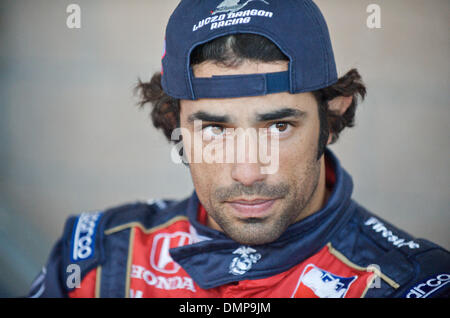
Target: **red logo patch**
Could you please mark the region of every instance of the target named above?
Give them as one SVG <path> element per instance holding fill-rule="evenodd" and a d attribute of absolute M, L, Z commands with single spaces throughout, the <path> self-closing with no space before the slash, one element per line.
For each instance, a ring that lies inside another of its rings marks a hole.
<path fill-rule="evenodd" d="M 352 264 L 342 255 L 338 253 L 330 246 L 326 246 L 318 253 L 308 259 L 306 265 L 303 269 L 293 293 L 291 297 L 300 298 L 358 298 L 363 296 L 371 284 L 374 273 L 364 268 Z"/>
<path fill-rule="evenodd" d="M 339 276 L 318 267 L 313 264 L 308 264 L 303 271 L 298 283 L 295 294 L 300 294 L 304 297 L 313 298 L 344 298 L 353 282 L 359 277 L 357 276 L 345 277 Z"/>
<path fill-rule="evenodd" d="M 160 272 L 167 274 L 173 274 L 179 271 L 180 266 L 174 262 L 169 253 L 169 249 L 184 246 L 192 243 L 192 238 L 190 234 L 185 232 L 177 232 L 173 233 L 162 233 L 155 235 L 152 246 L 150 256 L 150 263 L 153 268 Z"/>

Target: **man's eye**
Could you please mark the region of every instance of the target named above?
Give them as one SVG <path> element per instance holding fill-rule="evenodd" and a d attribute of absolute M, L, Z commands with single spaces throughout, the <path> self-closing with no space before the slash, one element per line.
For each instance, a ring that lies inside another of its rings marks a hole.
<path fill-rule="evenodd" d="M 269 132 L 273 134 L 277 134 L 286 132 L 290 128 L 290 124 L 285 122 L 279 122 L 272 124 L 269 128 Z"/>
<path fill-rule="evenodd" d="M 220 137 L 224 134 L 225 130 L 223 127 L 211 125 L 203 128 L 203 134 L 205 139 L 208 139 Z"/>

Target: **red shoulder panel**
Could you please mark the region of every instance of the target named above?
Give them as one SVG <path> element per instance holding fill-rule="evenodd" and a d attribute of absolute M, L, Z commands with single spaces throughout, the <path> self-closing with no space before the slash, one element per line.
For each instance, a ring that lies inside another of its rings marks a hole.
<path fill-rule="evenodd" d="M 80 286 L 79 288 L 75 288 L 73 291 L 68 294 L 70 298 L 95 298 L 96 281 L 97 275 L 97 269 L 93 269 L 85 276 L 81 282 Z"/>

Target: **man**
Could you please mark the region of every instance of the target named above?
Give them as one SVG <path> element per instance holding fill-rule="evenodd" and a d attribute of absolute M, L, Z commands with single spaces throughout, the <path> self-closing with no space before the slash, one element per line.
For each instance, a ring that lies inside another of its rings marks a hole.
<path fill-rule="evenodd" d="M 190 170 L 195 190 L 191 197 L 180 202 L 164 200 L 131 204 L 93 213 L 84 213 L 67 221 L 62 238 L 56 245 L 46 266 L 31 288 L 30 297 L 347 297 L 396 297 L 417 298 L 449 296 L 450 254 L 444 249 L 423 239 L 416 239 L 369 212 L 351 198 L 353 185 L 351 178 L 327 146 L 335 142 L 343 129 L 353 125 L 358 99 L 364 98 L 366 91 L 357 70 L 352 70 L 338 79 L 327 26 L 317 6 L 311 0 L 219 1 L 182 0 L 168 22 L 161 74 L 155 74 L 149 83 L 139 83 L 138 88 L 142 97 L 141 106 L 151 103 L 154 126 L 162 129 L 168 139 L 177 143 L 177 150 Z M 270 153 L 270 160 L 262 160 L 263 153 Z"/>

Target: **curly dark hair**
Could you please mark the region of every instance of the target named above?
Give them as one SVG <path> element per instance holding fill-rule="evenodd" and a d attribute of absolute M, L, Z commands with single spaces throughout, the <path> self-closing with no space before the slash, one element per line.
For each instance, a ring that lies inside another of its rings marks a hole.
<path fill-rule="evenodd" d="M 351 69 L 334 84 L 328 87 L 312 92 L 318 104 L 320 124 L 318 159 L 323 155 L 330 132 L 332 135 L 332 143 L 336 142 L 344 128 L 354 126 L 356 109 L 360 99 L 364 99 L 366 95 L 366 88 L 359 73 L 356 69 Z M 227 67 L 235 67 L 247 60 L 263 62 L 290 61 L 274 43 L 264 37 L 253 34 L 236 34 L 221 37 L 195 48 L 191 55 L 191 65 L 196 65 L 206 61 L 211 61 Z M 180 100 L 171 97 L 164 92 L 161 83 L 161 73 L 155 73 L 149 82 L 143 82 L 139 79 L 135 89 L 140 99 L 138 104 L 141 108 L 148 104 L 152 105 L 151 116 L 153 124 L 157 129 L 161 129 L 170 142 L 172 131 L 180 125 Z M 339 96 L 353 97 L 352 103 L 343 115 L 335 113 L 329 109 L 328 102 Z"/>

